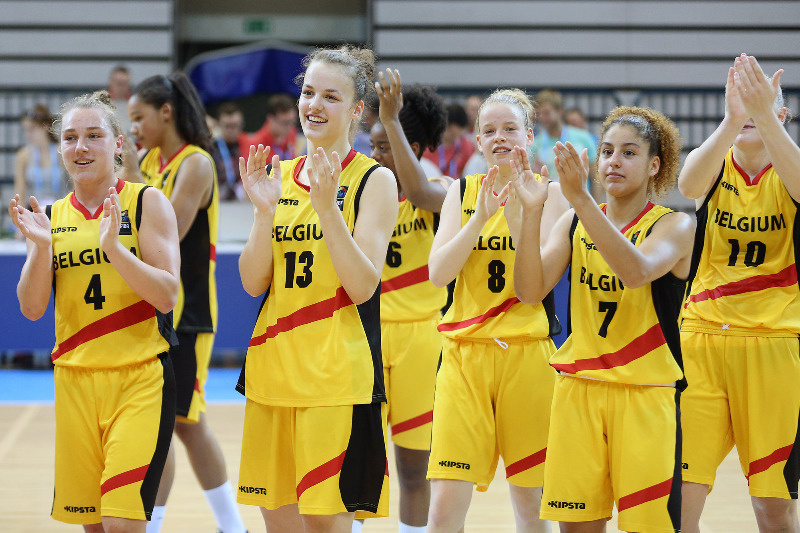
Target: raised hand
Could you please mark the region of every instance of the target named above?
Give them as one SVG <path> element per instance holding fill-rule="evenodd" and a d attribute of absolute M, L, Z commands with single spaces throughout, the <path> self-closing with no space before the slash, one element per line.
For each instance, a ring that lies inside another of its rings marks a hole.
<path fill-rule="evenodd" d="M 725 89 L 725 116 L 737 124 L 740 128 L 745 124 L 749 117 L 741 99 L 738 88 L 735 82 L 735 66 L 741 61 L 741 57 L 737 57 L 734 63 L 734 67 L 729 68 Z"/>
<path fill-rule="evenodd" d="M 579 155 L 576 148 L 570 142 L 562 143 L 558 141 L 553 149 L 555 153 L 555 164 L 562 192 L 567 200 L 573 204 L 584 195 L 591 199 L 591 195 L 586 188 L 586 183 L 589 172 L 589 166 L 588 151 L 584 148 L 581 154 Z"/>
<path fill-rule="evenodd" d="M 755 57 L 742 54 L 735 62 L 733 77 L 736 90 L 737 90 L 746 113 L 755 120 L 765 118 L 775 114 L 773 107 L 777 96 L 780 84 L 780 79 L 784 71 L 780 69 L 773 76 L 771 80 L 767 78 Z"/>
<path fill-rule="evenodd" d="M 32 195 L 29 200 L 32 210 L 30 211 L 21 205 L 18 193 L 10 200 L 9 207 L 9 213 L 15 226 L 19 229 L 24 236 L 38 246 L 45 246 L 49 247 L 52 243 L 50 219 L 47 216 L 44 209 L 39 203 L 37 199 Z"/>
<path fill-rule="evenodd" d="M 537 180 L 531 169 L 527 153 L 523 148 L 516 146 L 513 153 L 512 164 L 511 187 L 509 194 L 509 205 L 513 204 L 524 210 L 539 208 L 543 206 L 548 196 L 548 180 L 544 179 L 541 181 Z M 549 175 L 547 167 L 542 166 L 542 177 L 546 179 Z M 509 210 L 507 204 L 506 213 Z"/>
<path fill-rule="evenodd" d="M 484 223 L 490 219 L 498 211 L 500 207 L 507 199 L 510 186 L 508 182 L 499 194 L 494 192 L 494 187 L 496 179 L 499 173 L 499 168 L 495 165 L 489 170 L 482 183 L 478 195 L 475 216 Z"/>
<path fill-rule="evenodd" d="M 385 76 L 383 72 L 379 72 L 380 81 L 375 83 L 375 88 L 378 95 L 380 103 L 379 112 L 379 117 L 382 123 L 386 124 L 388 122 L 399 118 L 399 113 L 403 106 L 403 99 L 400 75 L 398 70 L 392 70 L 387 68 Z"/>
<path fill-rule="evenodd" d="M 280 161 L 277 155 L 272 156 L 272 177 L 268 173 L 266 168 L 271 149 L 260 144 L 258 147 L 251 145 L 246 163 L 244 157 L 239 157 L 239 166 L 243 187 L 252 204 L 261 212 L 274 212 L 276 208 L 282 192 L 281 181 Z"/>
<path fill-rule="evenodd" d="M 342 168 L 338 152 L 332 152 L 330 161 L 323 148 L 319 147 L 315 153 L 311 154 L 307 160 L 307 171 L 310 187 L 310 197 L 312 206 L 319 216 L 339 210 L 337 203 L 337 194 L 339 187 L 339 178 Z"/>
<path fill-rule="evenodd" d="M 120 230 L 121 220 L 121 210 L 119 198 L 115 187 L 109 187 L 109 196 L 103 201 L 103 213 L 100 222 L 99 229 L 100 245 L 102 250 L 107 253 L 113 250 L 119 241 L 118 239 Z"/>

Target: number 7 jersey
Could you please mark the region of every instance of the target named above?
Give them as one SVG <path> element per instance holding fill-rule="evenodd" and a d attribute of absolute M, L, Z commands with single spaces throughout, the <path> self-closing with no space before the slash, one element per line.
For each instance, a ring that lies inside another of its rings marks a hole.
<path fill-rule="evenodd" d="M 150 361 L 169 349 L 168 339 L 173 339 L 171 313 L 164 315 L 136 294 L 108 260 L 100 247 L 99 227 L 102 216 L 102 206 L 92 214 L 71 194 L 55 202 L 50 209 L 54 276 L 56 345 L 51 356 L 55 365 L 72 366 L 88 368 L 112 368 Z M 141 216 L 142 196 L 146 186 L 118 180 L 117 188 L 122 215 L 119 239 L 123 246 L 141 259 L 138 228 Z"/>
<path fill-rule="evenodd" d="M 770 164 L 752 179 L 738 166 L 730 149 L 720 174 L 697 213 L 697 226 L 690 278 L 690 289 L 684 301 L 683 328 L 687 330 L 697 320 L 730 326 L 737 328 L 751 328 L 776 331 L 796 335 L 800 332 L 800 297 L 797 268 L 798 242 L 797 205 Z"/>

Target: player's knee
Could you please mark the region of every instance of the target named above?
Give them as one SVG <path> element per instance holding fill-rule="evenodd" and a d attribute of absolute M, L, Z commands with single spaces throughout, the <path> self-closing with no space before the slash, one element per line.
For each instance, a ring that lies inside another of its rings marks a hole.
<path fill-rule="evenodd" d="M 781 528 L 788 526 L 795 520 L 796 512 L 795 508 L 796 504 L 795 500 L 770 497 L 751 497 L 753 507 L 760 529 L 770 531 L 783 531 Z"/>
<path fill-rule="evenodd" d="M 192 423 L 181 421 L 177 421 L 175 425 L 175 433 L 182 442 L 185 443 L 194 441 L 202 437 L 205 431 L 205 427 L 200 423 Z"/>
<path fill-rule="evenodd" d="M 398 484 L 405 490 L 419 490 L 429 487 L 429 483 L 427 479 L 427 461 L 404 461 L 398 463 Z"/>

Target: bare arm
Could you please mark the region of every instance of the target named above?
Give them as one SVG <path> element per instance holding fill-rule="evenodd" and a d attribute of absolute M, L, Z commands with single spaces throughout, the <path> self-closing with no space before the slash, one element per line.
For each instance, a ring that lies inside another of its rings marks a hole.
<path fill-rule="evenodd" d="M 22 206 L 18 194 L 10 201 L 9 210 L 13 222 L 27 239 L 27 254 L 17 287 L 17 294 L 22 314 L 30 320 L 37 320 L 44 315 L 50 298 L 53 276 L 51 225 L 44 209 L 33 196 L 30 200 L 33 211 L 29 211 Z"/>
<path fill-rule="evenodd" d="M 195 153 L 186 158 L 181 165 L 175 180 L 175 185 L 170 198 L 178 223 L 179 239 L 183 239 L 190 229 L 200 209 L 204 206 L 208 205 L 213 189 L 214 171 L 213 164 L 210 159 L 198 153 Z"/>
<path fill-rule="evenodd" d="M 273 177 L 269 176 L 266 170 L 270 149 L 259 144 L 258 148 L 251 146 L 246 164 L 243 156 L 239 158 L 240 173 L 244 189 L 254 206 L 254 220 L 248 240 L 239 259 L 239 271 L 243 287 L 250 296 L 257 296 L 265 292 L 271 284 L 274 268 L 272 242 L 272 234 L 276 207 L 281 194 L 281 174 L 278 156 L 273 156 L 272 161 Z"/>
<path fill-rule="evenodd" d="M 25 173 L 27 160 L 27 147 L 21 147 L 17 152 L 15 157 L 14 172 L 14 192 L 21 198 L 25 200 L 27 192 L 27 186 Z"/>
<path fill-rule="evenodd" d="M 388 169 L 379 168 L 372 173 L 363 189 L 358 216 L 352 236 L 335 201 L 342 166 L 337 153 L 333 153 L 330 161 L 320 147 L 307 161 L 312 163 L 308 169 L 312 204 L 319 217 L 323 232 L 323 238 L 329 251 L 335 271 L 344 289 L 355 304 L 365 303 L 374 293 L 380 281 L 389 241 L 398 213 L 397 189 L 394 177 Z"/>
<path fill-rule="evenodd" d="M 375 85 L 380 101 L 379 115 L 392 148 L 392 153 L 401 190 L 413 205 L 425 210 L 436 213 L 440 213 L 447 190 L 429 181 L 403 131 L 399 118 L 399 113 L 402 108 L 403 103 L 400 74 L 397 70 L 393 72 L 388 68 L 385 77 L 383 72 L 379 73 L 380 79 Z"/>
<path fill-rule="evenodd" d="M 742 103 L 739 92 L 734 82 L 734 67 L 730 67 L 725 89 L 725 115 L 721 123 L 713 133 L 701 145 L 690 152 L 685 161 L 678 178 L 678 187 L 681 194 L 691 199 L 695 199 L 698 206 L 702 204 L 704 198 L 712 186 L 721 169 L 727 153 L 742 128 L 748 120 L 748 116 Z M 739 62 L 741 58 L 737 58 L 735 63 Z"/>
<path fill-rule="evenodd" d="M 490 169 L 480 189 L 475 213 L 462 228 L 461 221 L 461 211 L 460 184 L 457 180 L 451 185 L 443 205 L 439 227 L 432 244 L 429 260 L 429 274 L 431 282 L 438 287 L 443 287 L 455 279 L 469 257 L 484 225 L 498 210 L 502 202 L 508 197 L 509 184 L 497 196 L 491 192 L 499 169 L 495 166 Z"/>
<path fill-rule="evenodd" d="M 169 202 L 161 192 L 153 188 L 146 189 L 142 198 L 142 217 L 139 232 L 139 243 L 142 259 L 137 258 L 118 239 L 121 217 L 119 199 L 115 190 L 111 188 L 103 206 L 103 213 L 100 225 L 100 241 L 101 247 L 111 263 L 132 290 L 144 300 L 151 304 L 162 313 L 167 313 L 173 309 L 177 301 L 180 285 L 180 254 L 176 219 Z"/>
<path fill-rule="evenodd" d="M 123 143 L 122 160 L 122 165 L 121 172 L 122 178 L 126 181 L 137 183 L 143 183 L 144 181 L 139 164 L 140 161 L 148 151 L 144 149 L 137 151 L 136 147 L 129 136 L 125 135 Z"/>

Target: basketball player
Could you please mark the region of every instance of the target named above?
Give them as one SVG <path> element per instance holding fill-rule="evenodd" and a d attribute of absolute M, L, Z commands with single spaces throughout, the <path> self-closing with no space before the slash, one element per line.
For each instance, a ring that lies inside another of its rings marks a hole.
<path fill-rule="evenodd" d="M 269 167 L 270 148 L 251 147 L 247 160 L 239 159 L 244 188 L 254 206 L 254 223 L 239 264 L 243 287 L 253 297 L 267 292 L 255 326 L 238 389 L 247 396 L 239 486 L 239 502 L 261 507 L 268 532 L 319 532 L 350 533 L 355 512 L 386 516 L 388 489 L 384 427 L 386 412 L 380 344 L 379 284 L 388 244 L 397 216 L 397 188 L 392 173 L 350 147 L 349 131 L 360 118 L 374 75 L 374 54 L 369 50 L 345 46 L 335 49 L 318 49 L 306 57 L 298 112 L 310 155 L 283 162 L 275 154 Z"/>
<path fill-rule="evenodd" d="M 520 159 L 513 192 L 525 208 L 514 279 L 517 293 L 523 301 L 538 302 L 553 288 L 568 267 L 570 274 L 570 336 L 551 358 L 551 364 L 559 373 L 555 386 L 545 468 L 541 518 L 560 521 L 563 532 L 602 532 L 616 503 L 621 531 L 680 531 L 680 452 L 679 395 L 684 386 L 677 322 L 684 279 L 688 274 L 694 228 L 690 216 L 651 203 L 650 197 L 664 193 L 674 182 L 678 167 L 681 141 L 676 127 L 663 114 L 644 108 L 620 107 L 611 112 L 603 124 L 598 157 L 598 178 L 608 202 L 598 206 L 585 186 L 590 165 L 586 148 L 581 155 L 571 143 L 555 143 L 555 162 L 562 190 L 573 208 L 559 220 L 540 252 L 541 211 L 548 191 L 531 177 L 524 158 Z"/>
<path fill-rule="evenodd" d="M 53 291 L 55 306 L 56 345 L 51 355 L 54 363 L 56 428 L 55 485 L 52 518 L 83 527 L 89 533 L 111 531 L 143 533 L 151 515 L 175 417 L 174 377 L 167 352 L 174 336 L 170 314 L 179 294 L 179 257 L 176 217 L 165 196 L 156 189 L 116 179 L 115 164 L 122 151 L 123 132 L 107 92 L 102 92 L 81 96 L 65 104 L 53 129 L 59 134 L 62 159 L 75 191 L 45 208 L 31 195 L 32 212 L 24 209 L 18 195 L 9 203 L 12 220 L 27 239 L 28 252 L 17 289 L 21 310 L 26 317 L 35 321 L 44 314 Z"/>
<path fill-rule="evenodd" d="M 521 211 L 519 204 L 506 205 L 514 158 L 532 143 L 533 106 L 527 96 L 520 90 L 499 90 L 490 95 L 480 107 L 476 141 L 490 168 L 489 174 L 468 176 L 451 185 L 443 206 L 441 222 L 432 246 L 429 264 L 431 282 L 442 288 L 455 279 L 453 302 L 438 329 L 445 336 L 441 363 L 436 382 L 431 451 L 428 471 L 432 493 L 428 532 L 454 532 L 462 529 L 474 486 L 485 491 L 493 477 L 499 455 L 504 459 L 518 531 L 544 532 L 547 525 L 538 518 L 554 373 L 547 362 L 555 347 L 550 337 L 560 331 L 551 298 L 541 304 L 525 305 L 516 298 L 513 278 L 515 243 L 520 231 Z M 544 211 L 547 222 L 553 223 L 568 207 L 556 184 L 548 184 L 551 194 Z"/>
<path fill-rule="evenodd" d="M 689 385 L 683 400 L 682 420 L 685 431 L 683 531 L 698 533 L 700 515 L 720 464 L 735 443 L 745 476 L 760 532 L 799 531 L 796 503 L 800 470 L 798 419 L 800 412 L 800 294 L 797 283 L 798 228 L 797 207 L 800 196 L 800 150 L 783 126 L 787 116 L 780 87 L 781 69 L 768 79 L 754 57 L 741 54 L 729 70 L 726 85 L 726 114 L 720 126 L 702 145 L 689 154 L 678 181 L 682 194 L 697 201 L 697 232 L 689 288 L 684 302 L 681 336 Z"/>

